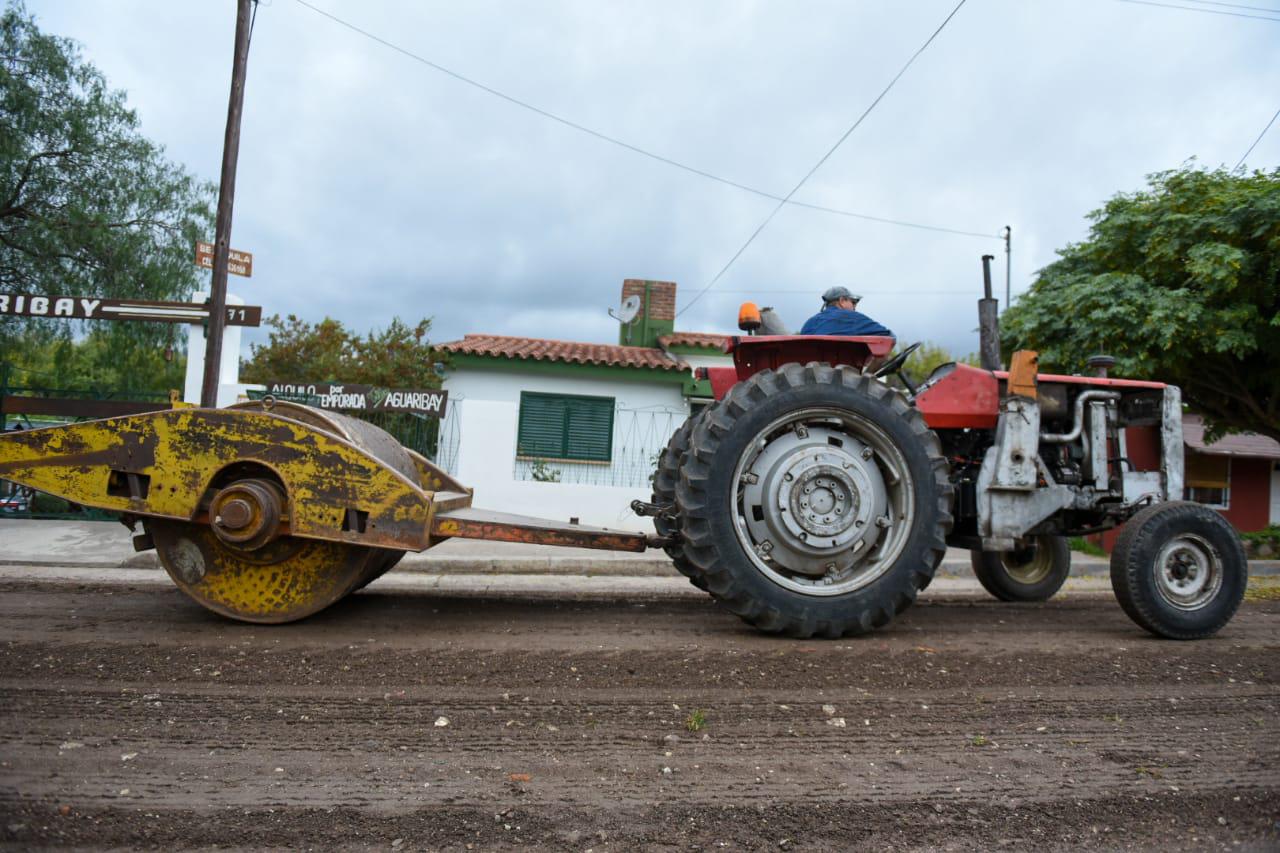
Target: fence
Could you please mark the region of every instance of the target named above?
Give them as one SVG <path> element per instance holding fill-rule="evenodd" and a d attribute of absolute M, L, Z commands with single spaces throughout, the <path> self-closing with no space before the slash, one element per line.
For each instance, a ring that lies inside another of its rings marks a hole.
<path fill-rule="evenodd" d="M 435 459 L 440 425 L 439 419 L 412 412 L 342 410 L 343 414 L 372 424 L 391 434 L 400 444 L 421 454 L 429 459 Z M 318 406 L 320 399 L 303 395 L 277 394 L 272 395 L 275 399 L 307 405 Z M 247 392 L 250 399 L 262 399 L 266 391 L 251 389 Z"/>
<path fill-rule="evenodd" d="M 29 429 L 168 408 L 169 393 L 155 391 L 47 388 L 24 384 L 12 384 L 14 374 L 25 370 L 4 363 L 0 368 L 0 430 Z M 0 517 L 90 520 L 114 520 L 118 514 L 82 507 L 59 498 L 0 479 Z"/>

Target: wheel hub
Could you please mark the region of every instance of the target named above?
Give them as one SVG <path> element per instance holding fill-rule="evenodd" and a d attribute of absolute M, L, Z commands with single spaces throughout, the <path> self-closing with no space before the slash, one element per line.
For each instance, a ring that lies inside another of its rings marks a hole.
<path fill-rule="evenodd" d="M 1223 573 L 1220 555 L 1208 542 L 1197 536 L 1187 534 L 1173 539 L 1164 546 L 1157 557 L 1155 567 L 1158 591 L 1165 600 L 1179 609 L 1193 610 L 1203 606 L 1214 597 L 1221 586 Z"/>
<path fill-rule="evenodd" d="M 743 518 L 757 552 L 788 571 L 813 578 L 834 579 L 865 556 L 884 531 L 878 523 L 886 514 L 887 490 L 872 448 L 845 432 L 825 426 L 811 425 L 805 428 L 786 431 L 766 443 L 741 474 Z"/>
<path fill-rule="evenodd" d="M 780 503 L 784 501 L 790 512 L 788 519 L 798 535 L 805 533 L 818 537 L 837 537 L 853 525 L 861 502 L 858 486 L 854 479 L 838 466 L 820 461 L 824 458 L 833 458 L 834 454 L 822 452 L 810 456 L 805 455 L 790 473 L 795 475 L 795 468 L 803 472 L 789 481 L 791 488 L 781 490 Z"/>
<path fill-rule="evenodd" d="M 210 505 L 209 513 L 214 534 L 226 544 L 246 550 L 255 550 L 276 539 L 280 532 L 283 514 L 284 496 L 279 486 L 269 480 L 259 479 L 247 479 L 233 483 L 216 493 Z"/>

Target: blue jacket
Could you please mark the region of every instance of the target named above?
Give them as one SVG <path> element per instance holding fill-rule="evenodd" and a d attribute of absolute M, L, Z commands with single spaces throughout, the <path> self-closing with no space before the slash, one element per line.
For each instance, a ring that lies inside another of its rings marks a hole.
<path fill-rule="evenodd" d="M 892 331 L 858 311 L 831 307 L 823 310 L 806 321 L 800 332 L 801 335 L 879 336 L 893 337 Z"/>

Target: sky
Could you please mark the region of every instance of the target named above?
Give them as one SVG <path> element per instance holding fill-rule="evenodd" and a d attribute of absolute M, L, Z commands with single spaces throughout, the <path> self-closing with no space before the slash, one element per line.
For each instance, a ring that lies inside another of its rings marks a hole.
<path fill-rule="evenodd" d="M 860 308 L 907 340 L 930 340 L 959 353 L 976 352 L 982 254 L 993 253 L 997 288 L 1004 304 L 1004 225 L 1012 228 L 1011 286 L 1016 298 L 1063 246 L 1088 236 L 1087 214 L 1117 192 L 1140 189 L 1145 175 L 1186 163 L 1233 167 L 1280 107 L 1280 23 L 1245 16 L 1280 18 L 1280 0 L 1167 0 L 1199 11 L 1117 0 L 970 0 L 795 196 L 795 200 L 861 214 L 987 235 L 959 235 L 785 206 L 706 294 L 694 300 L 773 210 L 777 202 L 670 166 L 549 119 L 467 84 L 290 0 L 265 0 L 258 10 L 249 57 L 231 246 L 254 254 L 253 278 L 231 277 L 231 290 L 268 313 L 337 318 L 359 332 L 431 316 L 437 343 L 473 332 L 616 343 L 619 326 L 608 316 L 627 277 L 678 281 L 678 330 L 733 333 L 741 301 L 770 305 L 795 329 L 820 307 L 819 293 L 837 283 L 865 296 Z M 395 47 L 625 144 L 784 197 L 853 124 L 955 7 L 957 0 L 650 0 L 639 4 L 586 0 L 423 2 L 306 0 Z M 234 0 L 27 0 L 43 30 L 72 38 L 139 114 L 143 132 L 192 172 L 212 182 L 219 177 L 235 23 Z M 1245 161 L 1248 168 L 1280 166 L 1279 121 Z"/>

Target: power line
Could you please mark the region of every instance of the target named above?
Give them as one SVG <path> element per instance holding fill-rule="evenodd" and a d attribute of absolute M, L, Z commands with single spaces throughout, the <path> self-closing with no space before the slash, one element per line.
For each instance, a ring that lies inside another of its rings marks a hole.
<path fill-rule="evenodd" d="M 1152 0 L 1116 0 L 1120 2 L 1189 11 L 1202 13 L 1261 20 L 1280 23 L 1280 17 L 1269 17 L 1221 10 L 1179 5 L 1170 3 L 1156 2 Z"/>
<path fill-rule="evenodd" d="M 1207 5 L 1220 7 L 1240 9 L 1273 13 L 1280 13 L 1280 8 L 1254 6 L 1223 2 L 1215 2 L 1215 0 L 1183 0 L 1183 2 L 1190 2 L 1199 5 Z"/>
<path fill-rule="evenodd" d="M 1259 135 L 1242 156 L 1233 169 L 1239 169 L 1265 135 L 1280 116 L 1280 109 L 1278 109 Z"/>
<path fill-rule="evenodd" d="M 967 230 L 937 226 L 881 217 L 801 202 L 723 177 L 654 152 L 592 128 L 510 95 L 437 63 L 330 13 L 304 0 L 295 0 L 298 4 L 351 31 L 460 82 L 569 128 L 674 168 L 771 200 L 842 216 L 907 227 L 986 239 L 999 239 L 998 235 Z"/>
<path fill-rule="evenodd" d="M 974 293 L 952 290 L 906 290 L 902 289 L 888 290 L 871 290 L 859 289 L 859 295 L 894 296 L 959 296 L 974 297 Z M 747 289 L 720 289 L 716 293 L 725 294 L 756 294 L 779 295 L 803 295 L 813 297 L 814 289 Z"/>
<path fill-rule="evenodd" d="M 714 286 L 772 220 L 776 215 L 861 124 L 895 85 L 915 61 L 936 38 L 968 0 L 961 0 L 929 37 L 912 55 L 885 87 L 855 121 L 779 203 L 775 207 L 713 278 L 675 315 L 677 318 L 691 307 Z"/>

